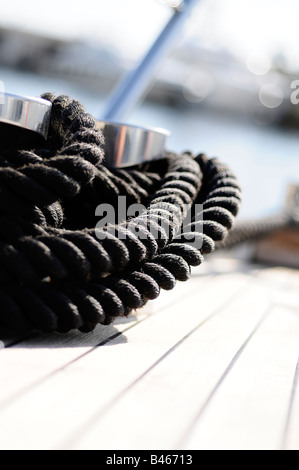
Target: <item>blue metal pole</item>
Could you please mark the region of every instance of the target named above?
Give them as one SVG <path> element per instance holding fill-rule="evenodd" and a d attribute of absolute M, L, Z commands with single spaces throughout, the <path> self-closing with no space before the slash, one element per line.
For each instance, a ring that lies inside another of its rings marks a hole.
<path fill-rule="evenodd" d="M 176 45 L 178 36 L 185 21 L 190 15 L 193 8 L 199 0 L 184 0 L 179 8 L 174 9 L 174 13 L 139 65 L 122 80 L 116 86 L 108 103 L 103 119 L 107 121 L 119 121 L 143 98 L 147 91 L 157 69 L 159 65 L 162 61 Z"/>

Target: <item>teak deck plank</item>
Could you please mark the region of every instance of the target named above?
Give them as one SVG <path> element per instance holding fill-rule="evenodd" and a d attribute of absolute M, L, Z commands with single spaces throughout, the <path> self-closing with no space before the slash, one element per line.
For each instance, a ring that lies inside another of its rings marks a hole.
<path fill-rule="evenodd" d="M 298 271 L 286 268 L 256 266 L 218 255 L 194 271 L 191 279 L 186 283 L 179 283 L 173 291 L 165 293 L 132 316 L 107 327 L 100 326 L 90 334 L 72 333 L 68 335 L 41 335 L 25 339 L 7 336 L 0 339 L 8 346 L 0 351 L 1 386 L 0 391 L 0 449 L 99 449 L 258 448 L 298 448 L 299 420 L 298 365 L 299 345 L 299 322 Z"/>
<path fill-rule="evenodd" d="M 122 448 L 132 448 L 143 449 L 148 445 L 153 449 L 172 449 L 175 444 L 179 444 L 184 434 L 188 429 L 198 411 L 205 403 L 233 358 L 242 344 L 257 326 L 263 317 L 269 304 L 262 294 L 258 296 L 254 295 L 256 288 L 249 287 L 247 292 L 237 296 L 221 311 L 217 310 L 214 314 L 192 331 L 168 354 L 160 359 L 159 363 L 127 391 L 103 418 L 83 435 L 78 436 L 78 441 L 74 441 L 75 445 L 83 449 L 101 445 L 105 449 Z M 130 422 L 130 433 L 126 431 Z"/>
<path fill-rule="evenodd" d="M 185 448 L 192 448 L 196 445 L 200 449 L 250 449 L 279 449 L 283 447 L 284 433 L 288 432 L 285 428 L 288 409 L 298 357 L 299 320 L 294 312 L 280 307 L 270 308 L 266 317 L 248 343 L 214 395 L 208 405 L 198 417 Z"/>

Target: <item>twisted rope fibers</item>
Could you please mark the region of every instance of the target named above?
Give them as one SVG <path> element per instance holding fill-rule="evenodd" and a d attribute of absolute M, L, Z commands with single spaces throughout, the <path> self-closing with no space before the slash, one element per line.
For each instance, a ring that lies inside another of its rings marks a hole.
<path fill-rule="evenodd" d="M 259 220 L 253 219 L 254 220 L 239 221 L 231 231 L 228 237 L 224 240 L 217 243 L 216 246 L 218 249 L 223 248 L 227 249 L 248 241 L 260 239 L 276 231 L 289 227 L 296 227 L 296 221 L 294 220 L 287 214 L 282 213 Z"/>
<path fill-rule="evenodd" d="M 158 296 L 161 289 L 173 289 L 177 280 L 184 281 L 190 277 L 190 266 L 202 264 L 204 254 L 210 253 L 218 242 L 224 240 L 232 226 L 240 204 L 240 189 L 234 174 L 217 159 L 210 159 L 202 154 L 195 156 L 189 153 L 179 155 L 168 153 L 165 159 L 126 169 L 107 168 L 103 163 L 103 136 L 96 128 L 95 121 L 78 101 L 48 93 L 42 96 L 53 103 L 48 141 L 33 144 L 33 138 L 12 136 L 2 132 L 0 144 L 0 325 L 22 332 L 35 330 L 67 332 L 72 329 L 91 331 L 98 323 L 109 324 L 116 317 L 126 315 Z M 100 230 L 96 229 L 95 209 L 100 203 L 107 202 L 116 208 L 119 196 L 125 196 L 128 204 L 140 203 L 146 206 L 145 212 L 134 218 Z M 182 225 L 187 213 L 193 210 L 192 219 L 182 233 Z M 200 207 L 201 214 L 193 212 L 196 207 Z M 130 227 L 138 228 L 139 237 Z M 202 226 L 198 226 L 198 219 L 202 220 Z M 152 233 L 153 226 L 157 237 Z M 195 246 L 194 240 L 201 243 Z"/>

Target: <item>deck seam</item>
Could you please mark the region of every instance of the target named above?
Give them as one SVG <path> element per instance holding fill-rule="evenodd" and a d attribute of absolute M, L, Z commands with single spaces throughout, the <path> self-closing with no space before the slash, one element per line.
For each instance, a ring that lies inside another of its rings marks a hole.
<path fill-rule="evenodd" d="M 287 448 L 287 444 L 292 414 L 293 409 L 299 381 L 299 356 L 297 362 L 295 369 L 294 376 L 289 402 L 288 409 L 286 417 L 285 425 L 282 436 L 281 445 L 281 450 L 286 450 Z"/>
<path fill-rule="evenodd" d="M 113 407 L 116 402 L 120 399 L 149 373 L 162 361 L 167 357 L 180 345 L 188 338 L 193 334 L 203 325 L 210 320 L 220 312 L 223 308 L 231 303 L 232 299 L 237 300 L 243 293 L 245 289 L 248 289 L 248 284 L 252 284 L 255 279 L 257 272 L 245 284 L 238 292 L 233 294 L 220 306 L 215 309 L 206 319 L 202 321 L 187 334 L 176 343 L 157 360 L 149 367 L 138 377 L 127 386 L 120 391 L 110 402 L 105 405 L 105 410 L 101 410 L 94 414 L 92 418 L 85 425 L 81 425 L 79 435 L 78 433 L 76 437 L 67 439 L 63 442 L 62 447 L 68 447 L 74 446 L 81 436 L 87 429 L 91 429 L 93 427 L 93 423 L 97 422 L 99 418 L 101 418 Z"/>
<path fill-rule="evenodd" d="M 207 408 L 218 390 L 229 374 L 241 356 L 253 337 L 256 333 L 262 324 L 269 315 L 273 307 L 271 304 L 266 309 L 264 314 L 250 334 L 236 353 L 219 379 L 210 394 L 205 401 L 196 415 L 189 427 L 186 431 L 185 434 L 179 441 L 175 447 L 177 449 L 183 448 L 184 444 L 188 438 L 196 424 Z"/>

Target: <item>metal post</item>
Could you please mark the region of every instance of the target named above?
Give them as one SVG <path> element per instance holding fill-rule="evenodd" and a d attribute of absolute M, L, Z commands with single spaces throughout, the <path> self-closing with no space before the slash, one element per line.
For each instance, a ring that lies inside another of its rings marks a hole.
<path fill-rule="evenodd" d="M 179 6 L 179 8 L 174 8 L 173 15 L 139 65 L 122 80 L 117 85 L 108 103 L 103 119 L 107 121 L 119 121 L 143 98 L 147 91 L 154 75 L 160 63 L 176 45 L 179 33 L 186 19 L 190 16 L 192 9 L 199 0 L 184 0 Z"/>

